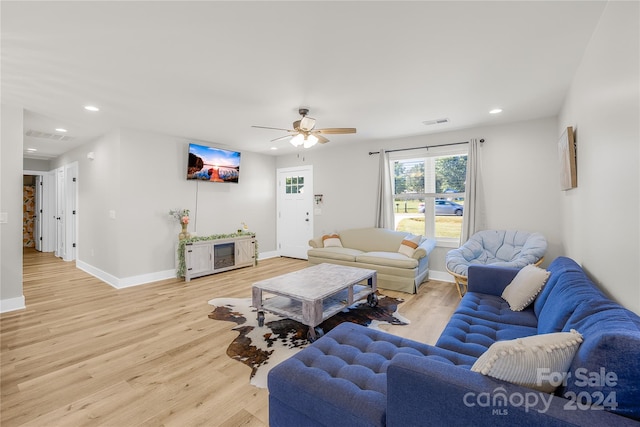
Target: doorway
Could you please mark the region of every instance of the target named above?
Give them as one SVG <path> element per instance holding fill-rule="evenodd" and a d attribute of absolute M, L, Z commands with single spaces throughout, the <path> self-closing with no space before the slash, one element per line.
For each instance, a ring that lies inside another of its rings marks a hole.
<path fill-rule="evenodd" d="M 34 248 L 41 252 L 41 237 L 42 231 L 40 218 L 42 193 L 41 188 L 41 176 L 35 175 L 23 175 L 23 247 L 28 248 Z"/>
<path fill-rule="evenodd" d="M 313 170 L 311 165 L 297 167 L 277 169 L 277 240 L 279 254 L 282 256 L 301 259 L 307 259 L 308 241 L 313 238 Z"/>
<path fill-rule="evenodd" d="M 77 192 L 77 163 L 74 162 L 59 168 L 55 171 L 56 181 L 56 194 L 55 198 L 56 224 L 56 242 L 55 251 L 56 255 L 66 261 L 72 261 L 76 259 L 76 242 L 77 212 L 76 208 Z"/>
<path fill-rule="evenodd" d="M 54 195 L 54 187 L 53 189 L 54 177 L 50 172 L 32 171 L 25 170 L 23 173 L 23 247 L 32 248 L 41 252 L 53 252 L 55 247 L 54 220 L 54 211 L 52 202 Z"/>
<path fill-rule="evenodd" d="M 77 163 L 73 163 L 49 172 L 23 170 L 23 180 L 24 184 L 23 193 L 23 246 L 33 248 L 38 251 L 45 252 L 53 252 L 59 257 L 66 261 L 76 260 L 76 241 L 77 217 L 76 213 L 77 193 Z"/>

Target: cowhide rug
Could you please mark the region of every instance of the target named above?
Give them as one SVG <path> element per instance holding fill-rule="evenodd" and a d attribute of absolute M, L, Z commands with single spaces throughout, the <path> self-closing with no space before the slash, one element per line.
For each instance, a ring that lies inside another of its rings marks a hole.
<path fill-rule="evenodd" d="M 307 335 L 308 327 L 294 320 L 286 319 L 266 311 L 264 327 L 258 327 L 257 310 L 251 306 L 251 298 L 219 298 L 210 300 L 209 304 L 215 307 L 208 317 L 215 320 L 229 321 L 238 325 L 231 330 L 240 332 L 238 336 L 227 348 L 227 355 L 251 367 L 250 382 L 256 387 L 267 388 L 267 374 L 271 367 L 290 357 L 308 345 Z M 407 325 L 409 321 L 397 313 L 397 307 L 403 300 L 378 294 L 379 301 L 377 307 L 371 307 L 364 301 L 358 302 L 323 322 L 319 327 L 326 333 L 342 322 L 351 322 L 375 328 L 380 324 Z"/>

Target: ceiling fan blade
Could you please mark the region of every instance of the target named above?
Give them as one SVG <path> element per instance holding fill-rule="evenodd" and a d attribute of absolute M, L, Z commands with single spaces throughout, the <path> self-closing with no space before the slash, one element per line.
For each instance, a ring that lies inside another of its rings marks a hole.
<path fill-rule="evenodd" d="M 256 126 L 254 125 L 250 127 L 257 128 L 265 129 L 276 130 L 291 132 L 295 132 L 293 130 L 281 128 L 270 127 L 260 126 Z"/>
<path fill-rule="evenodd" d="M 280 137 L 270 140 L 270 142 L 274 142 L 288 138 L 290 138 L 294 135 L 287 135 Z"/>
<path fill-rule="evenodd" d="M 302 130 L 306 131 L 310 131 L 314 128 L 316 119 L 305 116 L 300 121 L 299 126 Z"/>
<path fill-rule="evenodd" d="M 326 128 L 322 129 L 317 129 L 313 131 L 314 133 L 325 134 L 349 134 L 356 133 L 356 128 Z"/>
<path fill-rule="evenodd" d="M 315 135 L 318 139 L 318 143 L 322 143 L 323 144 L 329 142 L 329 139 L 328 139 L 323 136 L 319 134 L 315 134 Z"/>

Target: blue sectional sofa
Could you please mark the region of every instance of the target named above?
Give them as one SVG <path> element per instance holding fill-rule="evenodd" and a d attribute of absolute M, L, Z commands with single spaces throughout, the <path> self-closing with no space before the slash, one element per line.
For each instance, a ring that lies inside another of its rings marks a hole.
<path fill-rule="evenodd" d="M 470 266 L 468 277 L 469 288 L 435 346 L 428 345 L 350 323 L 342 324 L 308 347 L 272 369 L 268 377 L 270 426 L 347 426 L 506 425 L 590 426 L 599 425 L 640 425 L 640 317 L 607 298 L 587 277 L 581 268 L 571 259 L 560 257 L 549 266 L 550 277 L 535 302 L 522 311 L 512 311 L 500 294 L 517 274 L 518 269 L 484 266 Z M 495 342 L 573 329 L 582 334 L 583 341 L 572 360 L 567 379 L 551 394 L 496 379 L 470 370 L 474 363 Z"/>

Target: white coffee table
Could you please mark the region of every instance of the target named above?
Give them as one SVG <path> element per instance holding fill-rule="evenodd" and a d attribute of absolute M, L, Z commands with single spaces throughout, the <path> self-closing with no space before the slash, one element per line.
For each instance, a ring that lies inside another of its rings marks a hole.
<path fill-rule="evenodd" d="M 264 280 L 254 283 L 252 287 L 252 306 L 258 309 L 258 322 L 260 327 L 264 325 L 264 310 L 301 322 L 309 327 L 309 340 L 313 341 L 317 338 L 316 327 L 325 320 L 356 302 L 366 298 L 371 307 L 377 305 L 378 300 L 375 292 L 377 288 L 377 276 L 375 270 L 323 263 L 294 272 Z M 270 298 L 265 298 L 265 294 L 271 294 Z"/>

